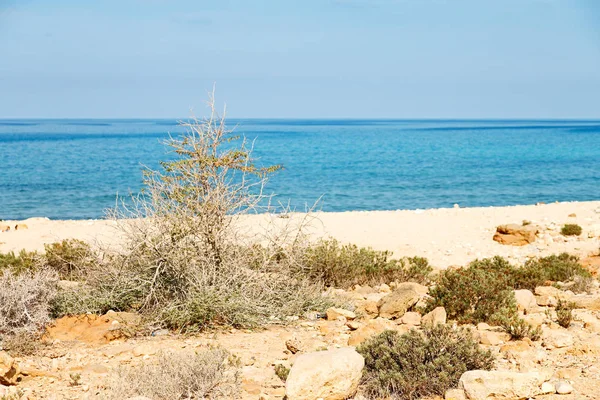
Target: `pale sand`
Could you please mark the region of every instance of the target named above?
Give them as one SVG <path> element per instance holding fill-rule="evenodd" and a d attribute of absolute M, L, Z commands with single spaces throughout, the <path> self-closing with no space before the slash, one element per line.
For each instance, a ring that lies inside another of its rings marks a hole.
<path fill-rule="evenodd" d="M 422 256 L 428 258 L 434 266 L 444 268 L 450 265 L 464 265 L 474 259 L 499 255 L 521 263 L 528 257 L 551 254 L 565 251 L 582 256 L 598 253 L 600 245 L 600 201 L 592 202 L 572 202 L 525 206 L 439 209 L 327 213 L 316 213 L 317 220 L 312 222 L 312 232 L 316 237 L 331 236 L 343 242 L 372 247 L 381 250 L 392 250 L 396 256 Z M 14 231 L 15 220 L 0 222 L 14 227 L 11 231 L 0 233 L 0 251 L 43 250 L 43 244 L 69 238 L 75 238 L 92 242 L 116 243 L 121 239 L 114 222 L 105 220 L 51 221 L 40 217 L 23 221 L 30 229 Z M 491 240 L 497 225 L 509 223 L 521 223 L 525 219 L 542 227 L 546 232 L 547 239 L 539 239 L 533 244 L 521 247 L 501 245 Z M 259 231 L 272 220 L 277 224 L 286 223 L 286 219 L 273 216 L 261 215 L 244 217 L 243 223 L 254 231 Z M 565 238 L 555 233 L 555 240 L 550 240 L 550 228 L 556 232 L 565 223 L 576 223 L 582 226 L 583 234 L 578 238 Z M 569 217 L 573 212 L 577 217 Z"/>

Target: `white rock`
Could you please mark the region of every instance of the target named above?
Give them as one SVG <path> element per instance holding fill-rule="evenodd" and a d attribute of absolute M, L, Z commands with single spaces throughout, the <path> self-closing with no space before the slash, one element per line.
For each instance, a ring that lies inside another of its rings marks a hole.
<path fill-rule="evenodd" d="M 561 394 L 568 394 L 572 393 L 574 389 L 572 385 L 565 381 L 561 380 L 556 385 L 555 390 L 556 388 L 556 393 Z"/>
<path fill-rule="evenodd" d="M 555 387 L 555 385 L 549 382 L 544 382 L 541 386 L 541 393 L 539 394 L 552 394 L 556 392 Z"/>
<path fill-rule="evenodd" d="M 515 290 L 514 292 L 518 307 L 521 310 L 531 310 L 536 308 L 537 304 L 535 296 L 532 292 L 526 289 L 522 289 L 520 290 Z"/>
<path fill-rule="evenodd" d="M 447 400 L 467 400 L 464 390 L 460 389 L 450 389 L 445 392 L 444 399 Z"/>
<path fill-rule="evenodd" d="M 545 380 L 539 372 L 529 372 L 525 373 L 506 371 L 491 371 L 475 370 L 466 372 L 461 376 L 458 387 L 463 389 L 470 400 L 487 400 L 491 398 L 523 399 L 533 397 L 540 394 L 541 390 L 540 386 Z"/>
<path fill-rule="evenodd" d="M 286 395 L 289 400 L 314 400 L 318 399 L 329 400 L 343 400 L 351 397 L 356 393 L 364 365 L 364 358 L 352 348 L 343 348 L 339 349 L 302 354 L 296 360 L 291 369 L 286 382 Z"/>

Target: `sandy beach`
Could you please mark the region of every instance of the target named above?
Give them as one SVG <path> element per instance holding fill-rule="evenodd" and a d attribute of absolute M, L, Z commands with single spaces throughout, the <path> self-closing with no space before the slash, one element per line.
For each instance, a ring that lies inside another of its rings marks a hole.
<path fill-rule="evenodd" d="M 452 265 L 464 265 L 474 259 L 501 255 L 515 262 L 524 262 L 528 257 L 542 256 L 566 251 L 583 257 L 598 252 L 600 245 L 600 201 L 590 202 L 571 202 L 524 206 L 382 211 L 328 213 L 324 212 L 315 213 L 309 229 L 314 238 L 333 237 L 343 242 L 372 247 L 376 249 L 393 251 L 395 256 L 420 256 L 428 258 L 433 265 L 439 268 L 445 268 Z M 4 221 L 0 223 L 11 226 L 11 231 L 0 233 L 0 251 L 43 250 L 43 245 L 68 238 L 76 238 L 92 243 L 115 244 L 121 239 L 114 220 L 84 220 L 56 221 L 43 218 L 31 218 L 24 221 Z M 541 228 L 537 240 L 531 244 L 519 247 L 502 245 L 492 240 L 496 227 L 501 224 L 520 223 L 527 220 Z M 249 231 L 260 232 L 272 223 L 279 225 L 287 220 L 273 215 L 242 216 L 242 223 Z M 568 238 L 560 235 L 560 229 L 564 223 L 577 223 L 584 229 L 581 236 Z M 25 223 L 29 229 L 15 230 L 14 226 L 20 223 Z M 292 222 L 301 218 L 303 214 L 293 214 Z"/>

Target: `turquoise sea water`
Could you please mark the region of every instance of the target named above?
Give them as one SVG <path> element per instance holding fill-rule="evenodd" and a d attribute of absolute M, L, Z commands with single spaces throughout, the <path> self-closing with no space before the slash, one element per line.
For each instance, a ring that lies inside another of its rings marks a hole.
<path fill-rule="evenodd" d="M 268 190 L 277 194 L 276 200 L 301 210 L 322 196 L 320 206 L 324 211 L 381 210 L 450 207 L 455 203 L 465 206 L 511 205 L 544 202 L 600 199 L 600 121 L 548 121 L 336 120 L 230 120 L 237 133 L 255 140 L 255 154 L 265 163 L 282 163 L 286 168 L 271 180 Z M 166 155 L 160 140 L 182 131 L 174 120 L 0 120 L 0 219 L 12 219 L 45 216 L 55 219 L 101 218 L 105 209 L 114 205 L 117 192 L 122 195 L 140 190 L 142 164 L 155 168 Z"/>

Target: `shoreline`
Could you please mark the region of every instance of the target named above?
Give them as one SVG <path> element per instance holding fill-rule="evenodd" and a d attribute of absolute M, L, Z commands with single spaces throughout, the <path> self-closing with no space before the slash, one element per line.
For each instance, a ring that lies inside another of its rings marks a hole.
<path fill-rule="evenodd" d="M 566 251 L 582 257 L 598 253 L 600 245 L 600 201 L 567 202 L 538 205 L 526 205 L 379 211 L 314 212 L 309 232 L 313 238 L 332 237 L 343 243 L 349 243 L 381 250 L 390 250 L 396 257 L 407 256 L 420 256 L 428 258 L 433 266 L 443 268 L 454 265 L 463 265 L 477 258 L 485 258 L 497 255 L 505 257 L 514 262 L 521 263 L 530 257 L 543 256 Z M 18 251 L 22 249 L 43 251 L 43 244 L 70 238 L 83 240 L 91 243 L 116 244 L 122 237 L 115 230 L 115 221 L 103 219 L 73 220 L 51 220 L 43 217 L 16 221 L 1 221 L 0 225 L 10 225 L 12 229 L 7 232 L 0 232 L 0 252 Z M 524 219 L 541 228 L 535 243 L 520 247 L 502 245 L 491 240 L 498 225 L 513 223 L 521 224 Z M 299 220 L 306 213 L 290 213 L 288 218 L 282 218 L 277 214 L 259 214 L 242 216 L 240 228 L 256 234 L 270 228 Z M 566 223 L 575 223 L 583 227 L 583 234 L 576 238 L 560 236 L 560 227 Z M 25 223 L 29 229 L 13 230 L 16 223 Z"/>

